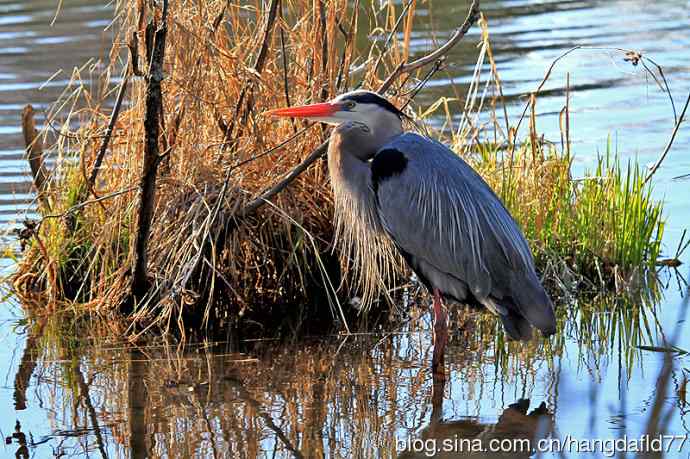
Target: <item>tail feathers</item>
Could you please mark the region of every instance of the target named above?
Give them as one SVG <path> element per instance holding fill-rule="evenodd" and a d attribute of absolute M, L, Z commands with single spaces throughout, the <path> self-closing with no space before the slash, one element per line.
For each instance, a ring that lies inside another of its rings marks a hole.
<path fill-rule="evenodd" d="M 553 303 L 546 293 L 535 273 L 533 273 L 526 279 L 523 278 L 520 282 L 513 282 L 511 290 L 511 297 L 513 304 L 511 306 L 533 326 L 541 331 L 544 336 L 550 336 L 556 332 L 556 321 Z"/>
<path fill-rule="evenodd" d="M 527 320 L 513 310 L 508 310 L 506 314 L 499 315 L 506 333 L 511 339 L 516 340 L 527 341 L 532 338 L 532 328 Z"/>
<path fill-rule="evenodd" d="M 530 325 L 540 330 L 543 336 L 550 336 L 556 332 L 556 321 L 553 304 L 541 285 L 535 274 L 529 279 L 523 279 L 521 284 L 511 286 L 511 296 L 492 300 L 505 308 L 507 314 L 500 314 L 505 331 L 512 339 L 525 340 L 531 339 L 532 333 Z"/>

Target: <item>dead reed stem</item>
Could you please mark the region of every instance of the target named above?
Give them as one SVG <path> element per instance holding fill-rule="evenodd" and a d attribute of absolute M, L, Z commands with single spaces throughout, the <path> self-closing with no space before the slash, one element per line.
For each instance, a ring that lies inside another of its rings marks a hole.
<path fill-rule="evenodd" d="M 377 90 L 382 93 L 387 91 L 393 83 L 400 75 L 410 73 L 420 68 L 430 64 L 436 61 L 444 56 L 461 41 L 469 30 L 476 22 L 480 16 L 480 9 L 479 0 L 473 0 L 471 4 L 464 22 L 444 44 L 432 52 L 409 63 L 401 62 L 391 74 L 390 74 Z"/>
<path fill-rule="evenodd" d="M 34 185 L 36 189 L 39 200 L 46 210 L 50 212 L 50 204 L 47 196 L 48 180 L 48 175 L 43 162 L 43 145 L 42 141 L 39 137 L 35 125 L 33 107 L 29 104 L 23 109 L 21 121 L 26 150 L 26 156 L 30 166 Z"/>
<path fill-rule="evenodd" d="M 104 157 L 108 148 L 122 105 L 129 81 L 129 66 L 126 67 L 124 76 L 120 85 L 113 110 L 102 142 L 94 163 L 87 185 L 89 190 L 93 190 Z"/>

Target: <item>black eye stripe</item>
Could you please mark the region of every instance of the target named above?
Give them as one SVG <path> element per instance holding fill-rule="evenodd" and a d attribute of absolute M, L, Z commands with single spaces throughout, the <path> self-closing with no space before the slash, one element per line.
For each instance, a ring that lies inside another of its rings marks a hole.
<path fill-rule="evenodd" d="M 373 104 L 377 105 L 382 108 L 395 114 L 402 119 L 403 114 L 400 110 L 384 98 L 375 93 L 366 91 L 356 93 L 347 95 L 343 100 L 357 102 L 355 103 Z"/>

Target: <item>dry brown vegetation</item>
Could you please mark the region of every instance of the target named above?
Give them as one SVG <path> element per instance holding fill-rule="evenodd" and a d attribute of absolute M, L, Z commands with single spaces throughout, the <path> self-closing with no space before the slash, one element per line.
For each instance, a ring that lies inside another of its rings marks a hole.
<path fill-rule="evenodd" d="M 148 295 L 136 299 L 135 319 L 143 324 L 175 322 L 184 313 L 198 317 L 232 318 L 274 303 L 293 304 L 313 300 L 314 292 L 326 290 L 331 303 L 339 286 L 337 263 L 330 250 L 332 227 L 332 201 L 324 161 L 307 169 L 282 192 L 265 201 L 260 198 L 327 138 L 321 127 L 312 125 L 307 135 L 298 135 L 304 127 L 301 123 L 277 123 L 261 116 L 262 111 L 279 106 L 327 99 L 356 85 L 375 88 L 408 55 L 409 26 L 402 41 L 381 31 L 393 29 L 400 13 L 392 3 L 376 14 L 367 6 L 345 1 L 313 2 L 304 1 L 272 2 L 269 6 L 208 0 L 200 6 L 174 0 L 168 3 L 161 121 L 153 219 L 148 242 Z M 146 47 L 153 47 L 152 32 L 163 23 L 163 10 L 150 8 L 143 2 L 119 2 L 115 26 L 120 31 L 107 68 L 96 91 L 83 84 L 79 72 L 49 117 L 63 127 L 51 151 L 68 159 L 56 173 L 50 195 L 54 217 L 44 218 L 14 280 L 15 291 L 29 304 L 50 302 L 51 308 L 69 305 L 73 300 L 89 306 L 88 310 L 106 313 L 126 302 L 136 253 L 132 243 L 138 230 L 137 193 L 146 141 L 145 125 L 149 67 Z M 120 91 L 126 100 L 121 112 L 112 117 L 112 137 L 108 131 L 109 101 Z M 362 24 L 371 29 L 380 28 L 371 43 L 354 43 Z M 400 16 L 411 24 L 414 8 Z M 275 148 L 289 138 L 294 139 L 284 148 Z M 85 177 L 98 175 L 93 183 Z"/>
<path fill-rule="evenodd" d="M 71 84 L 49 112 L 44 151 L 61 159 L 46 191 L 41 221 L 28 224 L 21 236 L 28 247 L 9 283 L 28 311 L 38 316 L 67 308 L 79 316 L 119 317 L 118 312 L 132 313 L 126 322 L 107 321 L 116 333 L 136 336 L 153 326 L 184 328 L 211 324 L 225 330 L 230 323 L 286 326 L 285 316 L 306 316 L 308 306 L 318 304 L 321 317 L 346 325 L 353 308 L 342 306 L 351 273 L 342 268 L 332 246 L 333 208 L 323 146 L 328 134 L 320 125 L 304 125 L 297 121 L 276 122 L 261 115 L 270 108 L 325 100 L 356 86 L 384 90 L 397 106 L 406 106 L 431 74 L 443 65 L 444 53 L 463 37 L 478 16 L 477 3 L 444 45 L 417 60 L 409 61 L 409 44 L 415 10 L 414 1 L 399 7 L 390 2 L 383 7 L 341 0 L 314 3 L 302 0 L 249 4 L 207 0 L 198 5 L 175 0 L 154 9 L 144 2 L 118 2 L 114 27 L 119 31 L 107 67 L 90 69 L 97 79 L 87 84 L 88 69 L 77 69 Z M 467 93 L 462 124 L 448 140 L 494 187 L 524 229 L 548 281 L 561 291 L 577 290 L 581 284 L 598 289 L 625 280 L 627 273 L 646 272 L 659 254 L 663 225 L 661 206 L 650 198 L 650 187 L 637 170 L 623 170 L 612 155 L 601 160 L 594 180 L 571 180 L 567 99 L 564 108 L 564 146 L 561 151 L 539 138 L 534 108 L 542 82 L 524 111 L 529 117 L 529 141 L 521 145 L 516 138 L 517 127 L 495 115 L 502 96 L 485 20 L 475 75 Z M 503 143 L 485 142 L 481 113 L 493 109 L 491 132 L 505 133 Z"/>

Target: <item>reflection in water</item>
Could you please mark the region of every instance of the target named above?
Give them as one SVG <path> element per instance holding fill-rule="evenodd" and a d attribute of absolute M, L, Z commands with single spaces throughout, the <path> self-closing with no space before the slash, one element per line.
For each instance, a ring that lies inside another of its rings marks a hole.
<path fill-rule="evenodd" d="M 521 399 L 504 409 L 496 423 L 484 424 L 473 418 L 443 421 L 434 417 L 435 407 L 430 425 L 423 429 L 419 439 L 405 439 L 396 446 L 403 451 L 397 458 L 401 459 L 409 459 L 433 456 L 437 458 L 487 458 L 492 457 L 527 458 L 533 455 L 533 445 L 550 435 L 553 419 L 544 402 L 528 414 L 528 409 L 531 402 L 527 399 Z"/>
<path fill-rule="evenodd" d="M 17 419 L 15 426 L 13 434 L 5 439 L 6 444 L 10 446 L 15 440 L 19 447 L 15 452 L 15 457 L 22 459 L 29 459 L 30 455 L 29 450 L 27 444 L 26 434 L 22 432 L 20 423 Z"/>
<path fill-rule="evenodd" d="M 108 457 L 105 451 L 103 437 L 99 423 L 98 417 L 89 393 L 89 385 L 86 381 L 80 367 L 80 360 L 78 356 L 72 360 L 72 370 L 74 379 L 76 380 L 78 393 L 78 400 L 84 407 L 91 425 L 91 431 L 93 432 L 95 439 L 96 447 L 102 458 Z"/>
<path fill-rule="evenodd" d="M 14 391 L 13 395 L 15 410 L 20 411 L 25 410 L 27 401 L 26 392 L 30 384 L 30 380 L 35 368 L 37 359 L 39 358 L 38 340 L 42 330 L 42 326 L 38 326 L 30 329 L 29 333 L 26 340 L 26 345 L 14 381 Z"/>
<path fill-rule="evenodd" d="M 127 417 L 129 440 L 128 446 L 131 452 L 131 458 L 149 457 L 149 450 L 147 444 L 147 427 L 145 417 L 148 395 L 145 379 L 147 364 L 144 354 L 136 349 L 132 349 L 127 354 L 128 360 L 127 385 Z"/>
<path fill-rule="evenodd" d="M 241 380 L 229 376 L 226 380 L 229 384 L 235 388 L 239 395 L 239 399 L 251 406 L 259 417 L 264 421 L 266 428 L 275 433 L 276 439 L 280 441 L 286 449 L 288 451 L 298 458 L 303 457 L 302 453 L 292 444 L 290 440 L 285 434 L 273 421 L 270 415 L 264 412 L 263 408 L 257 400 L 253 399 L 251 395 L 243 385 Z M 306 452 L 312 450 L 322 442 L 320 426 L 323 419 L 322 416 L 318 418 L 321 422 L 306 422 L 308 427 L 305 436 L 305 444 L 303 448 Z M 314 397 L 314 406 L 308 411 L 314 413 L 325 414 L 323 408 L 323 400 L 319 397 Z M 314 390 L 323 390 L 323 385 L 321 381 L 317 379 L 313 385 Z"/>
<path fill-rule="evenodd" d="M 642 358 L 637 345 L 646 333 L 657 334 L 654 309 L 643 302 L 580 305 L 578 315 L 569 318 L 578 347 L 569 349 L 563 337 L 546 344 L 542 341 L 504 344 L 485 315 L 451 309 L 451 333 L 444 372 L 431 372 L 430 327 L 428 312 L 395 333 L 334 337 L 293 345 L 262 340 L 245 342 L 237 353 L 236 343 L 207 343 L 182 348 L 164 341 L 137 348 L 93 336 L 85 341 L 66 338 L 64 321 L 57 317 L 29 329 L 28 345 L 14 376 L 16 400 L 24 400 L 26 413 L 40 404 L 50 420 L 50 429 L 42 422 L 13 441 L 37 458 L 56 451 L 64 457 L 138 458 L 179 457 L 247 458 L 262 457 L 426 457 L 427 447 L 448 441 L 465 445 L 463 451 L 440 451 L 435 457 L 495 457 L 476 452 L 495 440 L 534 440 L 578 432 L 575 419 L 587 417 L 590 426 L 608 419 L 596 406 L 602 393 L 590 382 L 591 394 L 584 394 L 564 380 L 563 369 L 572 366 L 567 355 L 583 365 L 586 381 L 596 381 L 617 361 L 622 378 L 620 390 L 626 393 L 640 378 L 628 379 Z M 616 412 L 620 433 L 634 426 L 635 419 L 646 421 L 646 413 L 631 413 L 623 400 Z M 529 448 L 501 456 L 529 458 Z M 35 395 L 26 394 L 27 381 L 33 381 Z M 0 429 L 10 428 L 8 419 L 0 422 Z M 568 392 L 576 395 L 576 402 L 568 402 Z M 608 312 L 617 309 L 627 312 L 618 315 Z M 668 417 L 668 410 L 662 409 L 661 419 Z M 529 399 L 536 401 L 531 412 Z M 673 370 L 672 377 L 683 381 Z"/>
<path fill-rule="evenodd" d="M 423 452 L 406 450 L 402 447 L 413 442 L 473 441 L 485 446 L 494 439 L 540 439 L 554 434 L 554 415 L 567 418 L 568 405 L 555 410 L 564 348 L 545 348 L 539 340 L 528 345 L 500 343 L 479 316 L 455 313 L 452 317 L 458 331 L 450 336 L 445 372 L 430 372 L 429 321 L 412 322 L 395 334 L 350 336 L 309 343 L 276 345 L 267 340 L 244 343 L 244 353 L 233 352 L 234 346 L 222 342 L 181 348 L 162 342 L 138 348 L 112 343 L 107 347 L 96 347 L 78 342 L 58 342 L 58 359 L 54 359 L 56 343 L 32 348 L 33 365 L 20 364 L 15 390 L 20 391 L 28 378 L 25 368 L 33 368 L 41 380 L 36 386 L 37 396 L 52 413 L 53 430 L 28 443 L 29 450 L 39 456 L 56 447 L 67 457 L 79 457 L 87 452 L 94 457 L 241 457 L 370 457 L 376 452 L 383 457 L 422 457 Z M 489 457 L 480 455 L 440 454 L 436 457 Z M 473 406 L 481 400 L 496 400 L 493 406 Z M 529 399 L 543 400 L 529 413 Z M 528 451 L 503 457 L 529 457 Z"/>
<path fill-rule="evenodd" d="M 402 452 L 397 458 L 402 459 L 409 459 L 433 456 L 438 458 L 449 457 L 495 457 L 528 458 L 534 453 L 531 444 L 550 435 L 553 419 L 544 402 L 527 415 L 530 403 L 529 399 L 521 399 L 504 410 L 495 424 L 483 424 L 473 417 L 469 417 L 458 420 L 446 420 L 443 416 L 443 407 L 446 379 L 444 367 L 432 369 L 431 410 L 428 425 L 422 428 L 419 438 L 408 437 L 404 439 L 398 439 L 394 449 Z M 511 446 L 502 452 L 492 451 L 492 446 L 507 440 Z"/>

